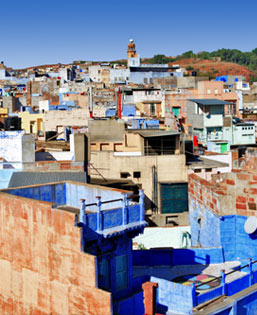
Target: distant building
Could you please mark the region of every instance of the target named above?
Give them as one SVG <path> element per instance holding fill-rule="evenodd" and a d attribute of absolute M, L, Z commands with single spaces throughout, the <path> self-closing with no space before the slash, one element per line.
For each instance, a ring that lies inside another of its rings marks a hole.
<path fill-rule="evenodd" d="M 239 119 L 233 119 L 231 115 L 225 115 L 225 113 L 236 113 L 236 104 L 216 99 L 190 99 L 187 103 L 187 114 L 188 132 L 190 136 L 196 136 L 201 144 L 206 145 L 208 141 L 224 140 L 228 141 L 231 145 L 256 144 L 255 135 L 255 131 L 254 124 L 248 123 L 244 123 Z"/>

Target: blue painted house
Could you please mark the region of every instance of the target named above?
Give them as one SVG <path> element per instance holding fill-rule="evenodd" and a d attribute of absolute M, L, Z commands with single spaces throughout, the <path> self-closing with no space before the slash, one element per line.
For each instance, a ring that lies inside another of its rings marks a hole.
<path fill-rule="evenodd" d="M 125 299 L 130 299 L 130 314 L 134 314 L 135 306 L 142 315 L 144 311 L 143 306 L 142 284 L 145 280 L 145 276 L 133 279 L 132 240 L 135 236 L 142 232 L 146 224 L 144 217 L 144 192 L 140 190 L 139 202 L 132 201 L 129 195 L 126 191 L 99 186 L 72 182 L 60 182 L 49 184 L 19 187 L 2 190 L 5 193 L 35 200 L 46 201 L 52 203 L 52 209 L 58 209 L 70 212 L 74 214 L 74 223 L 76 227 L 81 229 L 81 251 L 95 256 L 96 260 L 96 288 L 102 289 L 111 293 L 112 305 L 112 314 L 125 313 L 119 305 Z M 107 315 L 110 310 L 106 310 Z"/>

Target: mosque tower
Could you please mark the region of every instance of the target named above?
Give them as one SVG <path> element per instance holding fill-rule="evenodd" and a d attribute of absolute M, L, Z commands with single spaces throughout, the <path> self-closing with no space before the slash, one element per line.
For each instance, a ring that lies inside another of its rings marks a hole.
<path fill-rule="evenodd" d="M 136 52 L 135 44 L 133 39 L 130 39 L 128 46 L 127 52 L 128 58 L 128 67 L 133 66 L 139 66 L 140 64 L 140 58 L 138 54 Z"/>
<path fill-rule="evenodd" d="M 137 57 L 136 49 L 135 48 L 135 44 L 133 39 L 130 39 L 128 46 L 127 55 L 128 53 L 128 59 L 131 58 L 133 58 Z"/>

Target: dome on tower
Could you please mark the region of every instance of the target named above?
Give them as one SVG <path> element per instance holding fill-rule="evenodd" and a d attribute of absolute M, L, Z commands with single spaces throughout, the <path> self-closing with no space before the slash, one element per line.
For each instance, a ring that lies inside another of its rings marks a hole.
<path fill-rule="evenodd" d="M 128 49 L 130 50 L 134 50 L 135 48 L 135 44 L 133 39 L 131 39 L 129 40 Z"/>

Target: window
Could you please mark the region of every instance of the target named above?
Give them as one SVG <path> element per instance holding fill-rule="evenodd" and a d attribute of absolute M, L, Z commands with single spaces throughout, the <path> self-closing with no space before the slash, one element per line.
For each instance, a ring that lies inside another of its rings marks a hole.
<path fill-rule="evenodd" d="M 141 172 L 137 171 L 135 172 L 133 172 L 133 177 L 136 178 L 140 178 L 141 176 Z"/>
<path fill-rule="evenodd" d="M 212 168 L 206 168 L 206 172 L 211 172 L 212 170 Z"/>
<path fill-rule="evenodd" d="M 194 169 L 194 173 L 201 173 L 202 170 L 200 169 Z"/>
<path fill-rule="evenodd" d="M 218 89 L 215 89 L 214 93 L 217 94 L 218 94 Z"/>
<path fill-rule="evenodd" d="M 150 104 L 150 115 L 155 115 L 155 104 Z"/>
<path fill-rule="evenodd" d="M 211 94 L 211 90 L 209 88 L 207 91 L 207 94 Z"/>
<path fill-rule="evenodd" d="M 131 173 L 126 172 L 120 172 L 120 178 L 127 178 L 132 175 L 129 174 Z"/>

